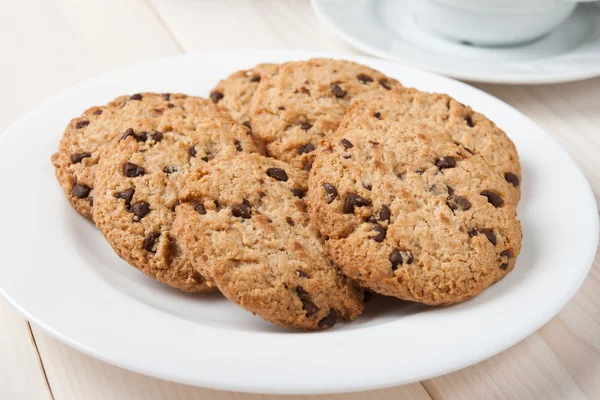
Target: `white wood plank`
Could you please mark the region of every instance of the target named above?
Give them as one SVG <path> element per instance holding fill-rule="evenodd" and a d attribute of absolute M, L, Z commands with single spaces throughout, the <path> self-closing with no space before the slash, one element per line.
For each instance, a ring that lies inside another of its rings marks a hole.
<path fill-rule="evenodd" d="M 81 353 L 64 345 L 35 327 L 34 332 L 53 392 L 56 400 L 99 400 L 103 399 L 120 400 L 159 400 L 163 399 L 176 400 L 208 399 L 215 400 L 275 400 L 282 396 L 256 395 L 212 390 L 187 386 L 148 377 L 112 366 Z M 393 400 L 397 399 L 418 400 L 430 400 L 429 396 L 420 383 L 395 388 L 344 395 L 312 396 L 285 396 L 288 400 L 319 399 L 346 400 Z"/>
<path fill-rule="evenodd" d="M 51 398 L 45 379 L 35 346 L 32 341 L 28 324 L 5 300 L 0 298 L 0 399 L 30 399 L 34 400 Z"/>
<path fill-rule="evenodd" d="M 169 35 L 160 21 L 144 0 L 117 0 L 95 1 L 63 0 L 50 1 L 36 0 L 3 1 L 0 13 L 0 52 L 2 56 L 0 80 L 1 95 L 0 132 L 11 122 L 34 105 L 58 91 L 79 81 L 125 65 L 180 52 L 179 48 Z"/>

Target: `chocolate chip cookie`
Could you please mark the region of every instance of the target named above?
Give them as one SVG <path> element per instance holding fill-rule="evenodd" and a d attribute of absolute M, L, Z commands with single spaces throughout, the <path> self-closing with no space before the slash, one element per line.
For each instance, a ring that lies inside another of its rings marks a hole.
<path fill-rule="evenodd" d="M 104 148 L 128 128 L 136 129 L 133 122 L 145 119 L 161 118 L 165 114 L 181 114 L 187 108 L 193 108 L 196 104 L 198 98 L 179 94 L 140 93 L 129 96 L 121 96 L 105 106 L 93 107 L 87 110 L 79 117 L 72 120 L 67 127 L 60 142 L 58 152 L 51 156 L 56 176 L 72 206 L 80 213 L 88 218 L 92 217 L 92 208 L 95 190 L 94 186 L 95 172 Z"/>
<path fill-rule="evenodd" d="M 266 158 L 256 154 L 245 154 L 238 157 L 221 159 L 196 169 L 188 175 L 184 189 L 180 193 L 181 204 L 177 208 L 173 233 L 196 269 L 213 281 L 228 299 L 280 326 L 308 330 L 329 328 L 340 320 L 352 320 L 362 312 L 363 291 L 342 275 L 325 255 L 322 244 L 313 229 L 305 209 L 306 173 L 280 161 Z"/>
<path fill-rule="evenodd" d="M 478 153 L 473 154 L 447 133 L 430 124 L 397 121 L 376 125 L 361 118 L 346 121 L 335 134 L 326 137 L 317 153 L 309 179 L 308 203 L 311 220 L 326 239 L 326 247 L 330 256 L 348 277 L 379 293 L 432 305 L 456 303 L 472 297 L 504 276 L 513 268 L 521 246 L 521 230 L 506 182 Z"/>
<path fill-rule="evenodd" d="M 149 276 L 173 287 L 190 292 L 202 292 L 215 290 L 192 266 L 171 233 L 171 227 L 178 202 L 178 194 L 185 181 L 185 173 L 192 167 L 209 163 L 216 158 L 255 151 L 254 144 L 246 129 L 237 124 L 208 100 L 195 98 L 192 104 L 187 104 L 174 114 L 166 112 L 160 117 L 147 118 L 142 114 L 139 119 L 130 120 L 130 125 L 124 125 L 119 138 L 106 147 L 95 172 L 95 190 L 93 218 L 97 226 L 119 256 Z"/>
<path fill-rule="evenodd" d="M 250 101 L 257 88 L 262 77 L 267 77 L 273 75 L 277 70 L 278 64 L 261 64 L 249 70 L 238 71 L 232 74 L 225 79 L 220 81 L 216 87 L 210 93 L 210 97 L 214 103 L 227 112 L 237 122 L 250 128 L 249 109 Z"/>
<path fill-rule="evenodd" d="M 310 169 L 313 158 L 313 152 L 318 146 L 320 139 L 336 130 L 344 115 L 348 106 L 356 99 L 365 99 L 401 86 L 398 82 L 370 68 L 350 61 L 326 59 L 314 59 L 307 61 L 283 63 L 275 75 L 263 78 L 251 102 L 250 113 L 250 121 L 254 135 L 265 143 L 268 155 L 287 162 L 299 168 Z"/>
<path fill-rule="evenodd" d="M 450 134 L 454 140 L 468 152 L 481 155 L 488 164 L 497 171 L 507 188 L 507 194 L 517 203 L 520 198 L 521 168 L 517 151 L 513 143 L 504 132 L 485 116 L 476 112 L 447 95 L 443 94 L 421 92 L 411 88 L 399 88 L 384 93 L 380 93 L 366 101 L 361 102 L 349 110 L 345 120 L 352 124 L 354 120 L 359 119 L 373 126 L 401 121 L 408 123 L 426 123 L 432 125 L 434 130 L 442 130 Z"/>

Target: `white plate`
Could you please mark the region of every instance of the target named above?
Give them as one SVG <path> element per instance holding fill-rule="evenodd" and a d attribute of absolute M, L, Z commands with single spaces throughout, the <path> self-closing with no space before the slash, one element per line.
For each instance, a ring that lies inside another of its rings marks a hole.
<path fill-rule="evenodd" d="M 598 220 L 594 198 L 585 178 L 564 150 L 537 126 L 513 108 L 476 89 L 447 78 L 371 58 L 292 51 L 255 51 L 195 54 L 157 60 L 108 73 L 67 90 L 30 111 L 0 136 L 0 172 L 3 190 L 0 200 L 0 293 L 27 318 L 63 342 L 97 358 L 140 373 L 194 385 L 229 390 L 270 393 L 317 393 L 351 391 L 403 384 L 449 372 L 488 358 L 528 336 L 558 312 L 582 284 L 594 256 L 598 235 Z M 142 91 L 177 92 L 205 95 L 218 80 L 237 69 L 248 68 L 260 62 L 279 62 L 316 56 L 347 58 L 367 64 L 422 90 L 446 92 L 489 116 L 507 131 L 518 147 L 523 167 L 523 193 L 519 211 L 525 233 L 522 253 L 513 272 L 478 297 L 462 304 L 443 308 L 428 308 L 383 298 L 368 304 L 365 314 L 352 323 L 337 325 L 329 331 L 308 334 L 281 330 L 217 296 L 186 295 L 156 283 L 117 258 L 95 227 L 71 209 L 54 177 L 50 158 L 68 121 L 89 106 L 105 103 L 118 95 Z"/>
<path fill-rule="evenodd" d="M 496 83 L 526 83 L 533 84 L 566 82 L 600 76 L 600 7 L 596 4 L 580 4 L 573 14 L 555 30 L 540 40 L 516 47 L 492 48 L 476 47 L 448 41 L 418 27 L 413 20 L 410 3 L 417 0 L 312 0 L 313 8 L 323 23 L 344 40 L 357 48 L 371 54 L 460 79 Z"/>

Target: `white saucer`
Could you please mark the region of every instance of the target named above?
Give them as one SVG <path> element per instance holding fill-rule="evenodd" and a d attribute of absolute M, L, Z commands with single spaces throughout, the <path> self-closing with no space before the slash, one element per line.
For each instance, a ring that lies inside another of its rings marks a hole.
<path fill-rule="evenodd" d="M 366 390 L 411 382 L 446 373 L 480 361 L 508 348 L 532 333 L 560 311 L 581 285 L 593 261 L 598 241 L 598 211 L 592 191 L 576 164 L 554 140 L 520 112 L 488 94 L 457 81 L 387 61 L 341 54 L 275 50 L 241 50 L 229 52 L 190 54 L 151 61 L 104 74 L 59 93 L 20 118 L 0 136 L 0 179 L 4 189 L 0 202 L 0 293 L 33 323 L 69 345 L 112 364 L 152 376 L 188 384 L 228 390 L 265 393 L 308 394 Z M 50 159 L 69 120 L 92 105 L 105 103 L 119 95 L 144 91 L 177 92 L 206 96 L 218 81 L 236 70 L 247 69 L 258 63 L 306 59 L 313 57 L 347 58 L 367 65 L 420 90 L 444 92 L 490 117 L 512 138 L 519 152 L 523 173 L 522 197 L 518 210 L 524 233 L 522 250 L 512 273 L 474 299 L 454 306 L 431 308 L 380 296 L 367 304 L 364 314 L 351 323 L 339 324 L 329 331 L 309 333 L 284 331 L 218 296 L 187 295 L 150 279 L 118 258 L 92 223 L 73 211 L 55 178 Z"/>
<path fill-rule="evenodd" d="M 600 76 L 600 7 L 595 4 L 581 4 L 566 21 L 550 34 L 534 42 L 514 47 L 490 48 L 476 47 L 449 41 L 420 28 L 413 19 L 410 4 L 412 0 L 362 0 L 356 1 L 334 0 L 312 0 L 313 8 L 320 19 L 334 32 L 347 42 L 361 50 L 374 55 L 465 80 L 495 83 L 534 84 L 567 82 Z"/>

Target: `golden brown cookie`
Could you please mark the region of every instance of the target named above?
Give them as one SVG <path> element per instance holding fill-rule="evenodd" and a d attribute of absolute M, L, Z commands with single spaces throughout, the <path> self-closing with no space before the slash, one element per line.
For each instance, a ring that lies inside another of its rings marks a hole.
<path fill-rule="evenodd" d="M 409 88 L 399 88 L 373 97 L 367 101 L 362 102 L 353 106 L 344 120 L 352 124 L 354 120 L 360 119 L 373 126 L 391 124 L 398 122 L 411 123 L 429 123 L 435 131 L 441 130 L 450 134 L 455 141 L 467 151 L 473 154 L 481 155 L 490 166 L 495 169 L 505 183 L 509 196 L 517 203 L 520 198 L 521 169 L 516 148 L 505 132 L 498 127 L 483 115 L 476 112 L 445 94 L 428 93 Z"/>
<path fill-rule="evenodd" d="M 246 129 L 237 124 L 208 100 L 197 98 L 188 98 L 188 103 L 175 114 L 165 113 L 159 118 L 131 120 L 125 129 L 120 132 L 121 137 L 107 146 L 95 171 L 95 190 L 93 218 L 97 226 L 118 255 L 139 270 L 163 283 L 187 292 L 202 292 L 215 290 L 192 266 L 171 234 L 171 227 L 178 202 L 178 195 L 185 182 L 185 173 L 192 167 L 205 164 L 216 158 L 255 151 L 254 144 Z"/>
<path fill-rule="evenodd" d="M 401 86 L 397 81 L 370 68 L 350 61 L 327 59 L 312 59 L 307 61 L 290 62 L 282 64 L 275 75 L 263 78 L 251 102 L 250 119 L 253 133 L 257 139 L 264 141 L 268 155 L 287 162 L 298 168 L 309 169 L 313 159 L 313 152 L 317 147 L 321 138 L 336 130 L 349 105 L 356 99 L 368 99 L 373 96 Z"/>
<path fill-rule="evenodd" d="M 370 121 L 358 118 L 346 121 L 336 133 L 325 138 L 316 156 L 309 180 L 308 202 L 311 219 L 326 241 L 328 253 L 345 274 L 362 285 L 383 294 L 432 305 L 456 303 L 474 296 L 512 270 L 521 247 L 521 230 L 506 182 L 477 154 L 471 154 L 448 134 L 429 124 L 398 122 L 375 125 Z"/>
<path fill-rule="evenodd" d="M 232 74 L 225 79 L 220 81 L 216 87 L 210 91 L 210 97 L 219 107 L 227 112 L 237 122 L 250 128 L 249 109 L 251 99 L 257 88 L 262 77 L 268 77 L 277 72 L 278 64 L 260 64 L 253 68 L 248 70 L 238 71 Z"/>
<path fill-rule="evenodd" d="M 305 209 L 306 172 L 294 168 L 283 162 L 253 154 L 245 154 L 238 157 L 221 159 L 195 170 L 188 175 L 185 188 L 180 192 L 181 204 L 177 208 L 173 232 L 196 269 L 213 281 L 227 298 L 267 320 L 283 327 L 310 330 L 329 328 L 340 320 L 353 320 L 362 312 L 363 291 L 342 275 L 326 256 L 322 244 L 313 229 Z"/>
<path fill-rule="evenodd" d="M 123 96 L 119 97 L 105 106 L 93 107 L 87 110 L 79 117 L 72 120 L 67 127 L 60 142 L 58 152 L 51 156 L 56 176 L 72 206 L 80 213 L 91 219 L 93 200 L 95 192 L 94 184 L 96 167 L 100 161 L 101 154 L 106 146 L 119 136 L 137 120 L 146 119 L 162 118 L 165 114 L 181 114 L 186 108 L 194 106 L 197 98 L 191 97 L 181 94 L 140 93 L 129 96 Z"/>

